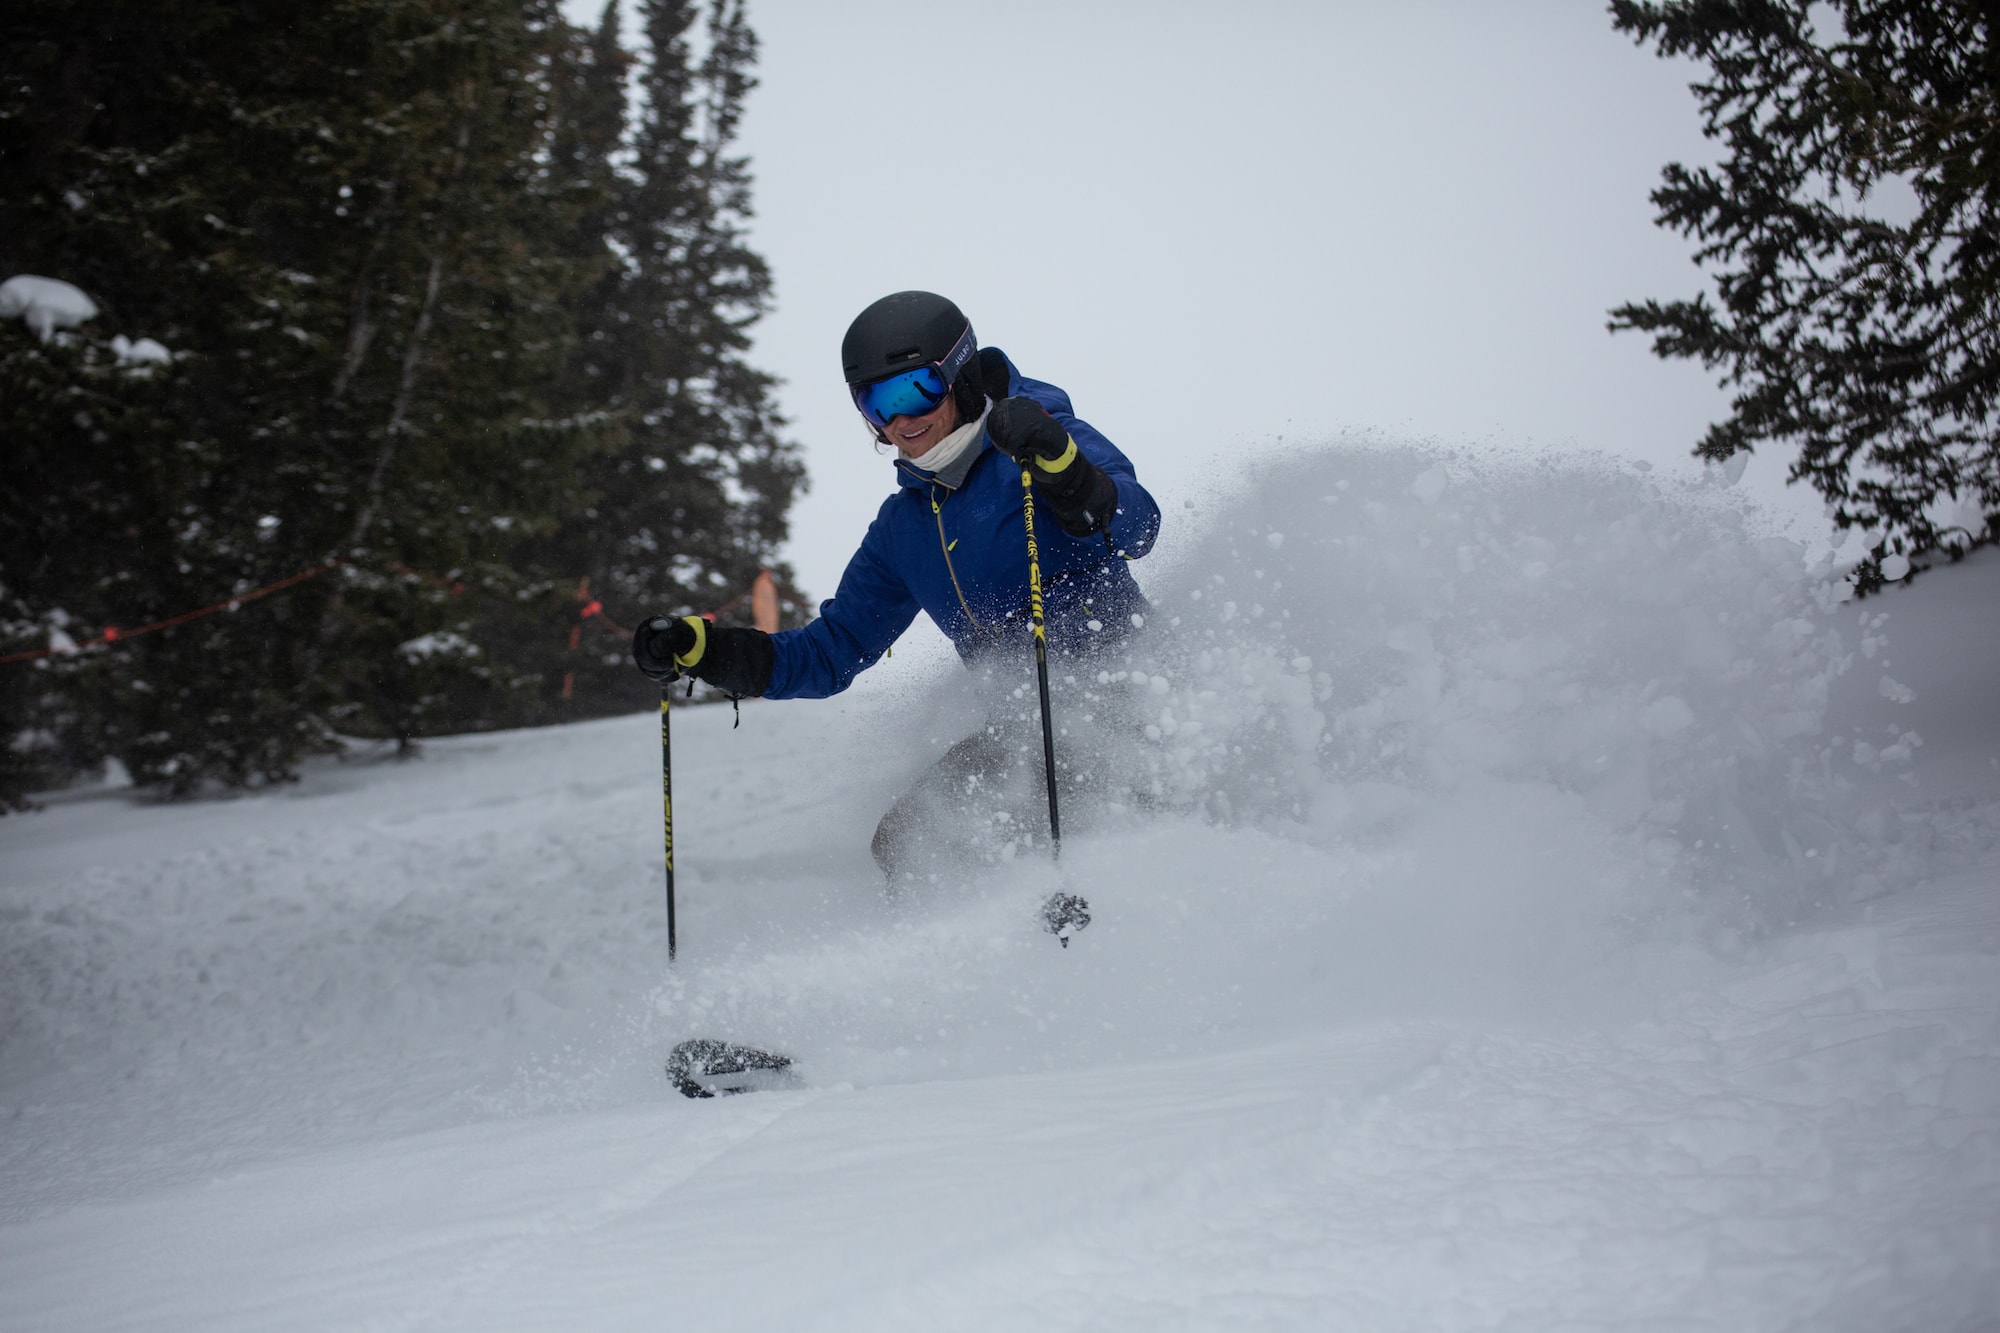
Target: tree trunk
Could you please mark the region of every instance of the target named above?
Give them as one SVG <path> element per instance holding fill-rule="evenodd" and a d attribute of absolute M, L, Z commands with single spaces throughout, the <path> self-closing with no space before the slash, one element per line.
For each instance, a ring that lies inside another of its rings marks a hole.
<path fill-rule="evenodd" d="M 370 477 L 345 545 L 348 552 L 358 551 L 374 524 L 402 435 L 406 429 L 425 347 L 441 287 L 445 257 L 450 241 L 449 201 L 447 195 L 432 250 L 423 302 L 405 349 L 398 389 Z M 337 583 L 321 618 L 320 638 L 329 638 L 336 628 L 344 602 L 345 583 Z M 453 183 L 462 174 L 469 148 L 471 129 L 470 109 L 459 128 L 451 176 Z"/>
<path fill-rule="evenodd" d="M 364 540 L 374 520 L 401 435 L 406 428 L 423 350 L 431 325 L 441 282 L 444 258 L 441 249 L 431 257 L 424 300 L 405 352 L 398 391 L 368 485 L 347 542 L 349 549 L 357 548 Z"/>

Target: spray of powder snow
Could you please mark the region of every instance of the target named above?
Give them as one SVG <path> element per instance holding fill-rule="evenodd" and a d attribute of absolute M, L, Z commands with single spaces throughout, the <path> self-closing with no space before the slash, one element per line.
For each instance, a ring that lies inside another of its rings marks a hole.
<path fill-rule="evenodd" d="M 1839 834 L 1844 770 L 1858 758 L 1819 739 L 1830 685 L 1853 659 L 1827 614 L 1848 592 L 1826 564 L 1809 570 L 1796 542 L 1760 534 L 1754 518 L 1712 489 L 1674 489 L 1604 460 L 1482 462 L 1470 456 L 1378 447 L 1333 453 L 1259 479 L 1252 500 L 1219 518 L 1159 598 L 1177 642 L 1151 727 L 1163 740 L 1152 761 L 1157 791 L 1227 819 L 1244 806 L 1257 817 L 1296 816 L 1319 844 L 1392 842 L 1406 821 L 1475 787 L 1528 786 L 1564 797 L 1701 893 L 1714 916 L 1756 929 L 1792 920 L 1818 900 L 1872 890 L 1856 845 Z"/>
<path fill-rule="evenodd" d="M 1687 927 L 1723 944 L 1783 922 L 1867 879 L 1839 828 L 1839 756 L 1817 739 L 1828 686 L 1849 659 L 1825 614 L 1845 590 L 1712 491 L 1672 489 L 1610 462 L 1509 462 L 1374 444 L 1341 448 L 1276 467 L 1142 570 L 1156 611 L 1130 656 L 1057 670 L 1057 715 L 1078 760 L 1121 775 L 1129 789 L 1095 825 L 1066 839 L 1060 871 L 1026 832 L 992 865 L 901 913 L 884 910 L 872 877 L 797 885 L 798 896 L 838 905 L 722 958 L 684 960 L 632 1033 L 650 1047 L 700 1031 L 798 1051 L 818 1079 L 896 1080 L 1160 1057 L 1338 1023 L 1488 1015 L 1549 1022 L 1598 1019 L 1638 1002 L 1642 976 L 1687 966 Z M 868 772 L 885 736 L 937 737 L 905 766 L 914 773 L 978 715 L 955 666 L 927 701 L 901 699 L 859 721 L 851 753 L 828 755 L 829 771 Z M 1066 952 L 1034 927 L 1034 907 L 1059 885 L 1087 894 L 1098 919 Z M 879 806 L 857 800 L 853 824 L 864 832 Z"/>

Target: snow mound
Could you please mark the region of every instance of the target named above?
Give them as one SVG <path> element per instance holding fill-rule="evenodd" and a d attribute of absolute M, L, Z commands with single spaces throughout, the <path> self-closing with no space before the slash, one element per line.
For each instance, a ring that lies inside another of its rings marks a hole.
<path fill-rule="evenodd" d="M 1079 823 L 1057 864 L 1016 828 L 990 864 L 892 910 L 866 850 L 882 809 L 976 717 L 968 673 L 903 651 L 838 701 L 675 711 L 679 962 L 665 962 L 656 717 L 429 743 L 418 762 L 315 763 L 298 786 L 166 808 L 111 789 L 66 793 L 0 832 L 0 1284 L 21 1327 L 266 1329 L 279 1308 L 316 1327 L 650 1327 L 672 1309 L 709 1328 L 1986 1328 L 2000 1143 L 2000 718 L 1988 700 L 2000 635 L 2000 552 L 1862 605 L 1839 605 L 1837 573 L 1762 535 L 1725 486 L 1678 492 L 1587 461 L 1547 467 L 1379 446 L 1293 460 L 1140 567 L 1156 605 L 1146 645 L 1114 661 L 1058 664 L 1058 724 L 1086 762 L 1137 779 L 1121 816 Z M 777 1045 L 798 1058 L 805 1090 L 688 1102 L 661 1075 L 671 1045 L 697 1034 Z M 1066 951 L 1037 928 L 1036 907 L 1059 886 L 1089 894 L 1097 919 Z"/>
<path fill-rule="evenodd" d="M 0 318 L 22 318 L 43 342 L 47 342 L 56 332 L 74 327 L 96 317 L 99 308 L 82 290 L 65 281 L 32 275 L 16 275 L 0 283 Z"/>

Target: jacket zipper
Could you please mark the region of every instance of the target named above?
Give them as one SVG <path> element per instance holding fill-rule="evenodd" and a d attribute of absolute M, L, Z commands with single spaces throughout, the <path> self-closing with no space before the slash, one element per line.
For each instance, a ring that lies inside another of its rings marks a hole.
<path fill-rule="evenodd" d="M 947 570 L 962 609 L 973 628 L 984 635 L 991 632 L 983 625 L 972 612 L 957 578 L 950 553 L 951 547 L 948 541 L 942 519 L 941 505 L 937 497 L 937 486 L 934 481 L 930 487 L 930 501 L 936 520 L 941 550 Z"/>

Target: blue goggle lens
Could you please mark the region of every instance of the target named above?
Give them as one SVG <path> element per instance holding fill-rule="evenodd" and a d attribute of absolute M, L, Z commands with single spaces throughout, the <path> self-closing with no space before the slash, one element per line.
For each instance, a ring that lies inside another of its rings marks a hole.
<path fill-rule="evenodd" d="M 976 336 L 969 322 L 945 359 L 876 381 L 851 387 L 852 399 L 867 421 L 879 431 L 897 416 L 923 416 L 936 409 L 943 401 L 952 383 L 978 349 Z"/>
<path fill-rule="evenodd" d="M 896 416 L 922 416 L 934 410 L 943 402 L 949 387 L 939 368 L 933 363 L 872 383 L 854 386 L 853 398 L 864 418 L 877 428 L 884 428 Z"/>

